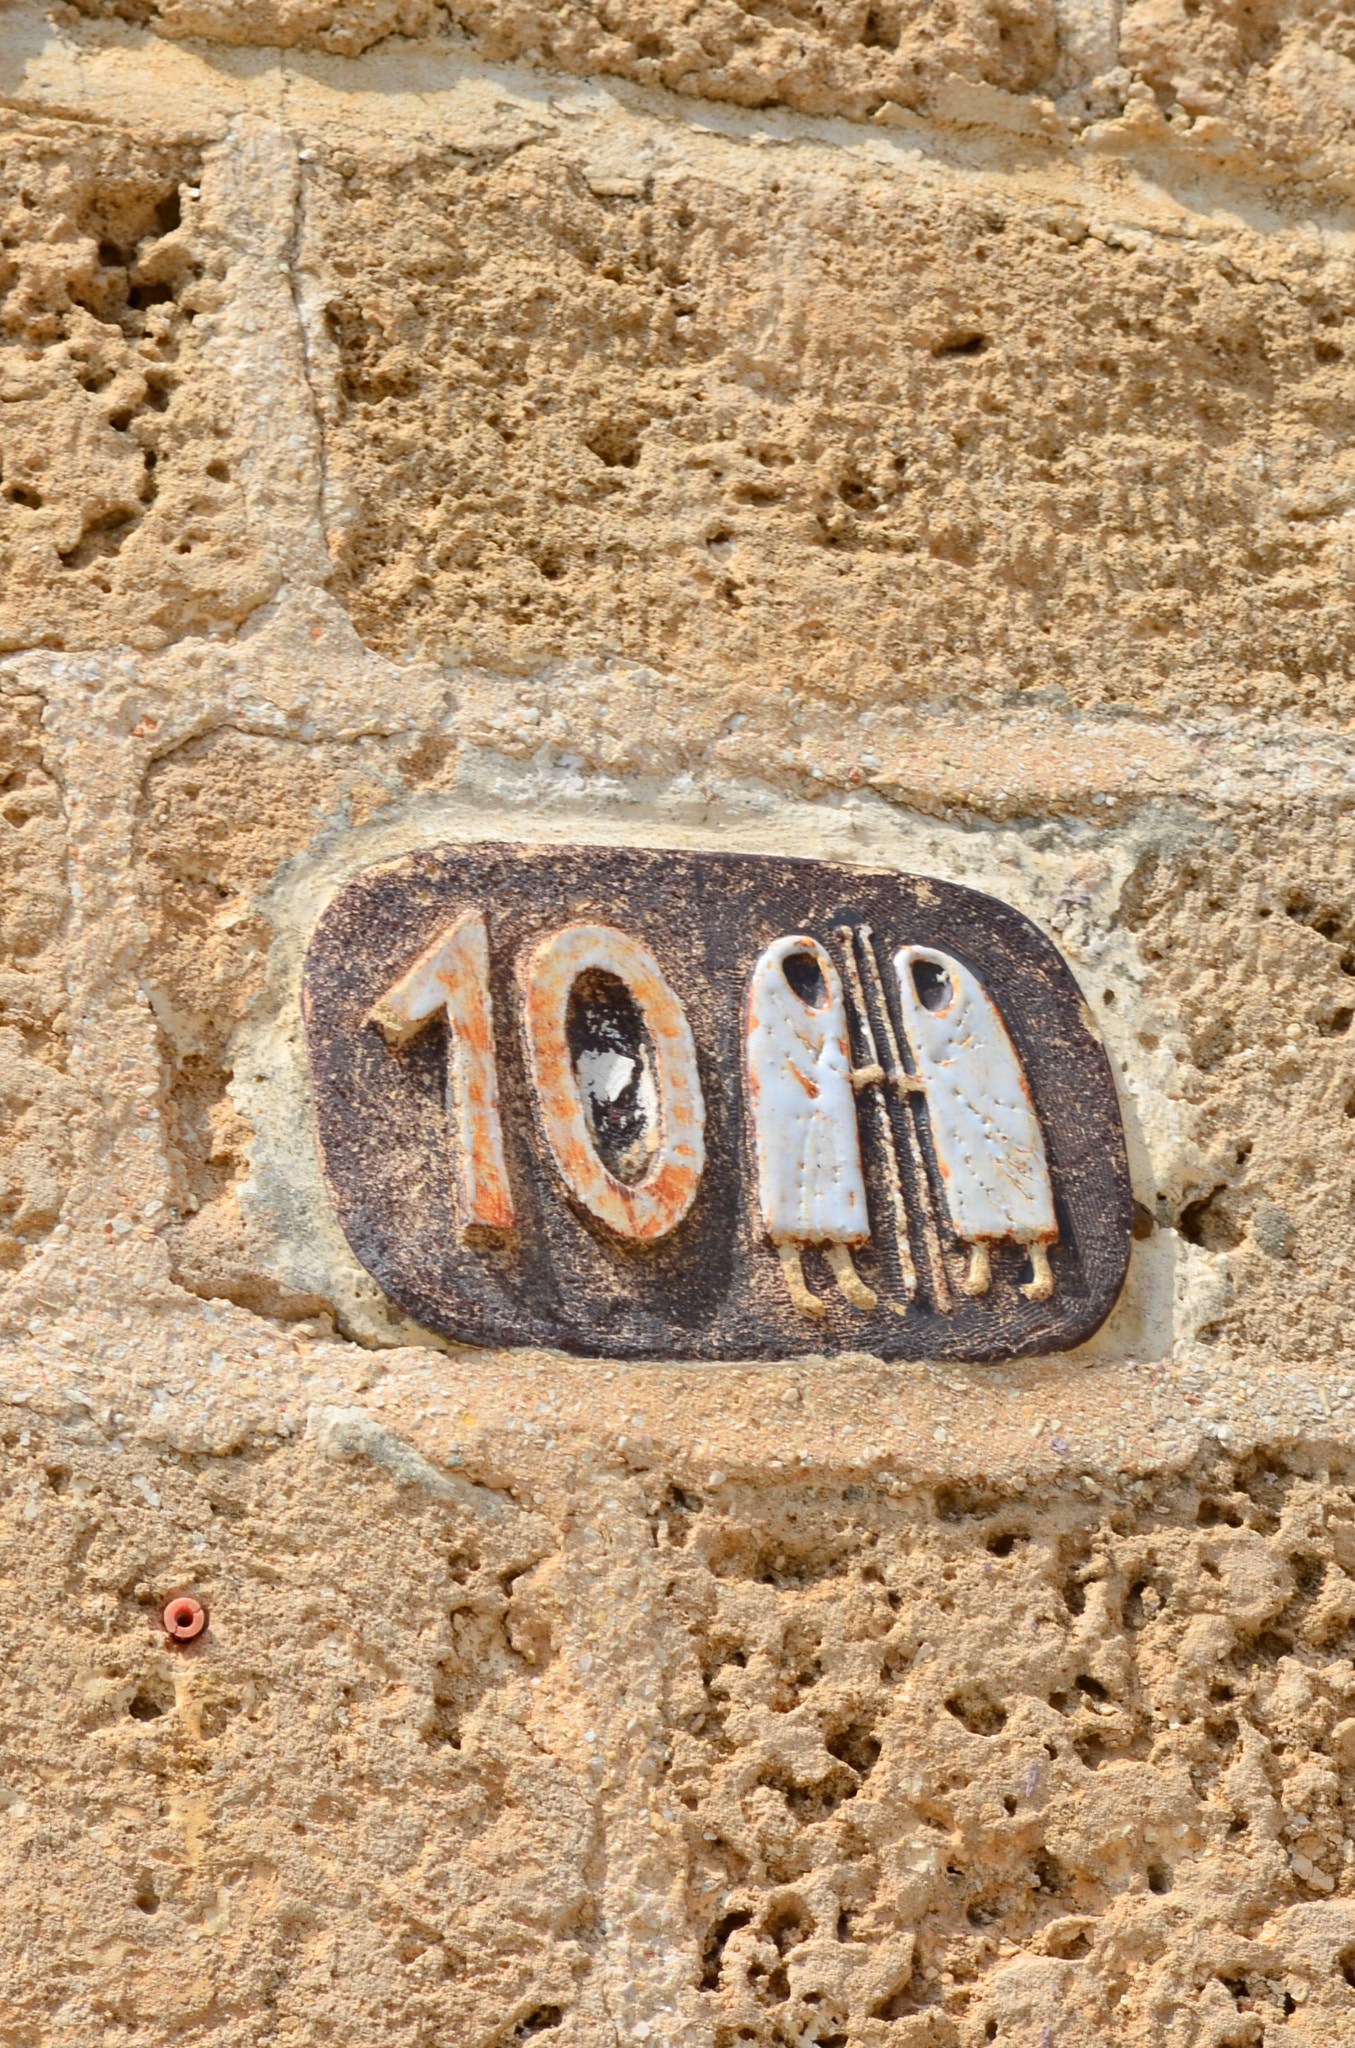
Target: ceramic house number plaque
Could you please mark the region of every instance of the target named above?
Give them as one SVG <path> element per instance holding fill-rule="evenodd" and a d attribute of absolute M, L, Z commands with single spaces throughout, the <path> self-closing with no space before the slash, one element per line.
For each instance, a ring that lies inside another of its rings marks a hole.
<path fill-rule="evenodd" d="M 592 847 L 527 847 L 490 843 L 421 851 L 358 877 L 325 911 L 307 954 L 304 1001 L 318 1134 L 327 1182 L 350 1248 L 391 1299 L 427 1327 L 474 1344 L 544 1343 L 594 1355 L 730 1359 L 858 1349 L 884 1356 L 993 1360 L 1080 1344 L 1110 1313 L 1126 1271 L 1133 1216 L 1122 1127 L 1107 1055 L 1067 966 L 1033 924 L 1001 901 L 946 882 L 805 860 Z"/>

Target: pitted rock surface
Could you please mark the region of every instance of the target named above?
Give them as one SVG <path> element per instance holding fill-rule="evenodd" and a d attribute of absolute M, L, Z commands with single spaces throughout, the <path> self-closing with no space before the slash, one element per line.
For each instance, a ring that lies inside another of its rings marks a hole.
<path fill-rule="evenodd" d="M 1349 28 L 1331 11 L 1081 3 L 537 0 L 10 0 L 0 11 L 0 1766 L 0 2033 L 45 2048 L 431 2048 L 1342 2048 L 1355 2041 L 1355 1347 L 1350 1344 L 1355 887 L 1351 867 Z M 1062 949 L 1115 1067 L 1137 1208 L 1125 1298 L 1083 1352 L 998 1368 L 815 1355 L 711 1368 L 452 1346 L 404 1318 L 344 1244 L 319 1178 L 299 1018 L 300 962 L 325 906 L 368 866 L 479 838 L 785 854 L 951 879 L 1010 901 Z M 179 1594 L 206 1608 L 204 1635 L 175 1645 L 160 1618 Z"/>

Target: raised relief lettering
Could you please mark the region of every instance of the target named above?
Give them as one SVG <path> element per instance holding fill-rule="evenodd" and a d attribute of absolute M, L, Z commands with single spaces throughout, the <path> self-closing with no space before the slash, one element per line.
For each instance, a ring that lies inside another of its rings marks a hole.
<path fill-rule="evenodd" d="M 867 1243 L 871 1233 L 856 1116 L 854 1089 L 882 1076 L 877 1069 L 853 1072 L 842 986 L 830 956 L 812 937 L 801 934 L 778 939 L 764 952 L 754 968 L 747 1001 L 746 1060 L 756 1144 L 760 1206 L 764 1227 L 780 1258 L 790 1298 L 799 1311 L 822 1318 L 826 1305 L 806 1286 L 801 1260 L 802 1246 L 822 1246 L 840 1291 L 853 1307 L 864 1312 L 876 1307 L 876 1295 L 862 1282 L 852 1262 L 851 1247 Z"/>
<path fill-rule="evenodd" d="M 379 1029 L 392 1049 L 402 1048 L 439 1013 L 445 1013 L 448 1034 L 446 1100 L 452 1138 L 458 1218 L 463 1238 L 471 1242 L 477 1234 L 502 1235 L 514 1229 L 515 1213 L 504 1157 L 489 981 L 489 948 L 485 920 L 478 910 L 465 909 L 371 1008 L 368 1021 Z"/>
<path fill-rule="evenodd" d="M 1048 937 L 1007 903 L 942 879 L 768 855 L 483 842 L 421 849 L 354 878 L 324 910 L 308 952 L 303 993 L 317 1131 L 327 1183 L 351 1250 L 394 1302 L 423 1325 L 465 1342 L 548 1345 L 609 1357 L 737 1359 L 855 1350 L 890 1358 L 996 1360 L 1081 1345 L 1110 1314 L 1128 1266 L 1133 1211 L 1118 1100 L 1107 1056 L 1076 981 Z"/>
<path fill-rule="evenodd" d="M 520 969 L 527 1046 L 538 1115 L 555 1165 L 571 1194 L 619 1237 L 651 1243 L 671 1233 L 691 1209 L 705 1163 L 705 1112 L 692 1034 L 682 1007 L 650 951 L 626 934 L 606 925 L 576 924 L 553 933 L 531 950 Z"/>
<path fill-rule="evenodd" d="M 905 1304 L 918 1298 L 919 1275 L 911 1241 L 910 1204 L 905 1192 L 904 1173 L 911 1191 L 932 1305 L 940 1313 L 949 1314 L 954 1305 L 944 1258 L 928 1166 L 915 1115 L 921 1082 L 914 1069 L 905 1065 L 883 983 L 870 924 L 837 927 L 848 980 L 854 996 L 858 1026 L 866 1046 L 868 1063 L 876 1061 L 876 1041 L 871 1008 L 878 1017 L 887 1063 L 872 1082 L 877 1094 L 881 1154 L 890 1190 L 895 1244 Z M 868 997 L 858 960 L 858 948 L 865 964 Z"/>
<path fill-rule="evenodd" d="M 1047 1301 L 1055 1287 L 1048 1250 L 1059 1234 L 1042 1132 L 1021 1062 L 1001 1017 L 975 973 L 949 953 L 908 944 L 895 952 L 894 965 L 904 1023 L 924 1095 L 947 1208 L 956 1236 L 973 1248 L 964 1290 L 973 1297 L 987 1293 L 992 1281 L 991 1247 L 1007 1239 L 1028 1249 L 1032 1263 L 1032 1279 L 1020 1288 L 1028 1300 Z"/>

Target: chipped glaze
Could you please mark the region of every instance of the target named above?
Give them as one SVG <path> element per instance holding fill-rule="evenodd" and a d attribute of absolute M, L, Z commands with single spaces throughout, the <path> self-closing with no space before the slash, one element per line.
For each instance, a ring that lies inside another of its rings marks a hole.
<path fill-rule="evenodd" d="M 447 1104 L 453 1132 L 454 1174 L 458 1221 L 463 1238 L 481 1233 L 503 1235 L 514 1230 L 515 1214 L 504 1154 L 494 1045 L 487 928 L 481 912 L 467 908 L 452 922 L 372 1008 L 368 1021 L 380 1029 L 393 1050 L 404 1046 L 442 1010 L 448 1023 Z"/>
<path fill-rule="evenodd" d="M 925 1095 L 934 1149 L 954 1230 L 959 1238 L 974 1245 L 1008 1238 L 1032 1247 L 1057 1242 L 1058 1230 L 1043 1137 L 1021 1062 L 1003 1021 L 976 975 L 953 956 L 929 947 L 905 945 L 893 959 L 903 1023 Z M 917 965 L 932 968 L 950 979 L 949 999 L 933 1010 L 921 1000 L 913 974 Z M 972 1267 L 971 1292 L 985 1292 L 987 1260 Z M 1037 1286 L 1046 1263 L 1042 1258 L 1036 1266 Z"/>
<path fill-rule="evenodd" d="M 777 939 L 758 959 L 749 986 L 746 1017 L 746 1065 L 754 1128 L 761 1218 L 773 1243 L 860 1245 L 870 1236 L 843 987 L 831 957 L 811 936 L 796 934 Z M 826 999 L 815 1008 L 790 987 L 783 968 L 790 955 L 810 954 L 823 978 Z"/>
<path fill-rule="evenodd" d="M 519 966 L 526 1045 L 540 1119 L 554 1163 L 571 1193 L 616 1234 L 635 1241 L 652 1242 L 673 1231 L 691 1209 L 705 1164 L 705 1110 L 691 1031 L 681 1004 L 649 950 L 622 931 L 602 925 L 573 924 L 543 939 Z M 594 1146 L 587 1109 L 565 1032 L 571 993 L 580 976 L 592 970 L 614 975 L 626 985 L 641 1014 L 653 1051 L 658 1139 L 644 1177 L 630 1184 L 607 1169 Z"/>

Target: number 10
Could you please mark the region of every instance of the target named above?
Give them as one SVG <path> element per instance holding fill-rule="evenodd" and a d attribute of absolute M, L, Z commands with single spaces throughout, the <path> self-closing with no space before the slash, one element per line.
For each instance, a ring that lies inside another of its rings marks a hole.
<path fill-rule="evenodd" d="M 682 1005 L 647 947 L 606 925 L 571 924 L 541 938 L 519 964 L 518 981 L 529 1069 L 542 1128 L 556 1168 L 570 1194 L 616 1234 L 635 1242 L 652 1242 L 670 1233 L 690 1210 L 705 1165 L 704 1108 L 692 1034 Z M 405 1046 L 441 1011 L 447 1025 L 447 1107 L 454 1134 L 454 1186 L 460 1235 L 467 1243 L 494 1242 L 513 1232 L 516 1216 L 504 1158 L 489 974 L 489 939 L 483 914 L 470 907 L 457 916 L 373 1006 L 366 1021 L 381 1031 L 392 1050 Z M 618 1108 L 629 1111 L 636 1138 L 622 1153 L 606 1142 Z M 580 1017 L 587 1023 L 590 1008 L 601 1024 L 582 1047 Z"/>

